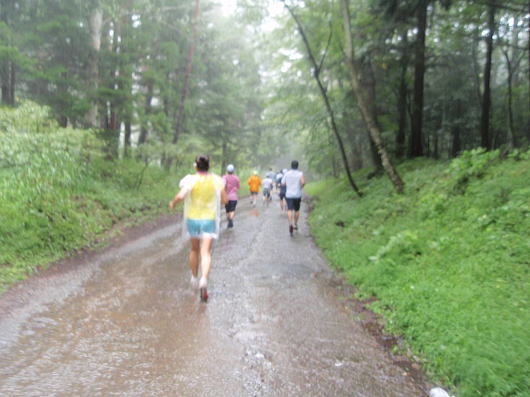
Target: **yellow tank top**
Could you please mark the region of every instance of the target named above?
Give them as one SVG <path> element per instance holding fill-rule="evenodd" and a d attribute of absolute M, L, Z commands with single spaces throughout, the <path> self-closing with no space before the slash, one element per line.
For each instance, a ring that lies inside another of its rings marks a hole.
<path fill-rule="evenodd" d="M 189 201 L 186 209 L 185 210 L 185 217 L 191 219 L 215 219 L 219 216 L 218 211 L 219 207 L 220 193 L 224 186 L 224 181 L 216 175 L 212 174 L 198 174 L 194 175 L 191 175 L 185 178 L 186 183 L 191 189 L 189 195 Z"/>

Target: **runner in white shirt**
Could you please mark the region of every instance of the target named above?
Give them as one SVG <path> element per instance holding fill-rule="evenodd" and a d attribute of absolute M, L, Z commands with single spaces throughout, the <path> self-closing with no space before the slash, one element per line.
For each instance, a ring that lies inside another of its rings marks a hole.
<path fill-rule="evenodd" d="M 305 184 L 304 176 L 302 171 L 298 170 L 298 161 L 293 160 L 291 164 L 291 169 L 284 174 L 282 180 L 282 186 L 286 187 L 285 197 L 287 202 L 289 227 L 289 233 L 293 236 L 293 231 L 298 229 L 299 212 L 302 195 L 302 190 Z"/>
<path fill-rule="evenodd" d="M 273 187 L 273 181 L 270 177 L 266 176 L 263 180 L 262 183 L 263 193 L 263 197 L 264 205 L 268 206 L 270 202 L 272 199 L 271 195 Z"/>

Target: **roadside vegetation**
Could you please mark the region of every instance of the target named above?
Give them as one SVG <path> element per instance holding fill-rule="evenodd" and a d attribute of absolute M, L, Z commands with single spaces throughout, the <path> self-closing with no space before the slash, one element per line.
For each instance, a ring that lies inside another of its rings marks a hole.
<path fill-rule="evenodd" d="M 0 108 L 0 293 L 4 292 L 8 286 L 27 277 L 40 267 L 71 254 L 79 249 L 98 246 L 114 233 L 119 233 L 122 226 L 146 221 L 166 212 L 168 203 L 178 190 L 178 184 L 183 175 L 193 171 L 193 159 L 200 150 L 201 142 L 183 142 L 184 153 L 178 153 L 180 163 L 169 170 L 160 166 L 160 148 L 155 145 L 145 145 L 134 152 L 134 156 L 118 156 L 118 146 L 112 152 L 104 134 L 100 131 L 68 128 L 60 128 L 50 115 L 49 109 L 30 102 L 25 102 L 16 108 Z M 247 167 L 237 171 L 242 179 L 240 195 L 249 194 L 246 180 L 252 171 Z M 219 165 L 214 162 L 214 173 L 220 173 Z"/>
<path fill-rule="evenodd" d="M 138 159 L 128 158 L 109 160 L 103 148 L 103 141 L 96 132 L 58 127 L 49 117 L 46 109 L 31 103 L 26 103 L 16 109 L 3 108 L 0 112 L 0 217 L 0 292 L 14 282 L 26 277 L 35 269 L 82 247 L 94 245 L 101 235 L 118 223 L 135 222 L 140 219 L 144 220 L 166 210 L 168 202 L 177 189 L 179 177 L 177 171 L 169 172 Z"/>
<path fill-rule="evenodd" d="M 382 315 L 388 332 L 402 335 L 408 348 L 423 361 L 424 366 L 435 381 L 452 387 L 459 397 L 490 396 L 526 396 L 530 388 L 530 346 L 528 342 L 530 323 L 530 276 L 530 218 L 530 152 L 515 151 L 505 159 L 501 159 L 498 151 L 486 152 L 479 149 L 467 152 L 450 162 L 419 159 L 405 162 L 399 168 L 408 187 L 403 195 L 394 194 L 388 180 L 381 178 L 367 182 L 361 187 L 367 196 L 358 200 L 345 178 L 327 180 L 310 184 L 307 191 L 316 198 L 315 208 L 310 217 L 313 234 L 329 260 L 357 288 L 359 299 L 378 298 L 369 306 Z M 366 180 L 367 169 L 356 173 L 357 180 Z"/>

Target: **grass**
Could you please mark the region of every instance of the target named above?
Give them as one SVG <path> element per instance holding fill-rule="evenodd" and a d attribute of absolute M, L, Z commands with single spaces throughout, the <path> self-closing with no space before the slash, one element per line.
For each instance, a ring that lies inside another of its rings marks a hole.
<path fill-rule="evenodd" d="M 135 223 L 151 218 L 166 211 L 168 203 L 177 190 L 179 176 L 168 174 L 155 167 L 148 169 L 140 186 L 131 186 L 126 180 L 125 174 L 140 173 L 143 167 L 136 162 L 119 160 L 111 163 L 103 162 L 98 165 L 92 164 L 81 180 L 64 187 L 57 181 L 50 182 L 46 189 L 36 189 L 26 186 L 6 192 L 0 188 L 0 279 L 0 293 L 15 282 L 24 279 L 37 268 L 63 257 L 80 248 L 94 245 L 116 224 Z M 9 179 L 7 175 L 3 178 L 4 186 L 9 185 Z M 112 175 L 107 175 L 108 167 L 113 169 Z"/>
<path fill-rule="evenodd" d="M 117 223 L 136 223 L 166 211 L 168 203 L 178 189 L 178 182 L 181 176 L 176 172 L 168 173 L 156 166 L 148 166 L 134 159 L 105 160 L 102 144 L 93 133 L 89 131 L 59 128 L 48 116 L 42 107 L 29 103 L 15 109 L 0 108 L 0 293 L 17 281 L 25 278 L 38 268 L 67 255 L 83 247 L 92 246 Z"/>
<path fill-rule="evenodd" d="M 24 102 L 17 108 L 0 108 L 0 294 L 17 281 L 25 279 L 37 269 L 66 256 L 79 249 L 99 245 L 102 237 L 116 231 L 115 225 L 135 224 L 152 218 L 167 211 L 168 204 L 178 190 L 178 183 L 185 173 L 194 171 L 189 168 L 184 169 L 184 164 L 193 164 L 190 152 L 178 155 L 182 169 L 166 172 L 157 165 L 147 165 L 133 157 L 107 160 L 106 145 L 100 134 L 90 131 L 59 127 L 50 117 L 47 109 L 30 102 Z M 247 178 L 251 171 L 242 169 L 240 196 L 248 195 Z M 160 148 L 154 146 L 145 148 L 143 154 L 153 158 L 160 158 Z"/>
<path fill-rule="evenodd" d="M 384 316 L 388 331 L 402 335 L 411 350 L 424 360 L 424 365 L 434 381 L 453 387 L 459 397 L 484 396 L 528 396 L 530 391 L 530 314 L 529 308 L 530 222 L 530 163 L 528 153 L 516 153 L 508 159 L 500 160 L 497 152 L 487 153 L 477 151 L 468 153 L 448 164 L 420 159 L 403 164 L 398 168 L 406 183 L 406 193 L 397 196 L 385 177 L 367 183 L 362 173 L 356 176 L 366 196 L 359 200 L 343 179 L 322 181 L 308 185 L 308 192 L 318 199 L 310 221 L 316 240 L 333 265 L 344 272 L 349 281 L 359 288 L 361 298 L 378 297 L 372 308 Z"/>

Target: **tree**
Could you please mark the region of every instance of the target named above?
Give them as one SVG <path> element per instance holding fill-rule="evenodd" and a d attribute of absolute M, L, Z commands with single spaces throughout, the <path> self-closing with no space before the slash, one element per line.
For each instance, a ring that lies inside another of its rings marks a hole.
<path fill-rule="evenodd" d="M 370 101 L 370 97 L 360 83 L 361 78 L 359 65 L 355 59 L 352 38 L 349 3 L 349 0 L 341 0 L 344 27 L 345 41 L 345 49 L 347 65 L 350 72 L 350 83 L 364 121 L 365 122 L 382 161 L 383 166 L 397 192 L 402 193 L 404 184 L 394 167 L 386 150 L 377 121 L 375 110 L 375 104 Z"/>
<path fill-rule="evenodd" d="M 358 195 L 360 197 L 362 197 L 362 192 L 360 191 L 352 177 L 342 138 L 339 133 L 334 113 L 332 108 L 326 91 L 320 78 L 320 74 L 322 62 L 319 64 L 316 60 L 310 46 L 308 39 L 301 23 L 291 7 L 283 0 L 284 5 L 291 15 L 297 26 L 305 46 L 306 52 L 313 70 L 313 76 L 317 84 L 329 116 L 331 127 L 336 137 L 344 167 L 350 184 L 353 189 Z"/>
<path fill-rule="evenodd" d="M 200 0 L 195 0 L 195 5 L 193 13 L 192 22 L 191 35 L 188 46 L 189 46 L 186 64 L 186 68 L 184 72 L 182 89 L 175 122 L 174 132 L 172 140 L 172 144 L 176 144 L 181 132 L 184 115 L 185 104 L 187 98 L 189 81 L 192 70 L 193 58 L 197 41 L 197 27 L 200 9 Z"/>
<path fill-rule="evenodd" d="M 493 48 L 493 36 L 495 32 L 495 22 L 496 0 L 490 0 L 488 7 L 488 32 L 486 40 L 487 51 L 486 52 L 486 59 L 484 67 L 484 76 L 483 80 L 484 86 L 482 100 L 482 108 L 480 130 L 481 142 L 481 146 L 488 150 L 492 150 L 492 141 L 490 131 L 491 94 L 491 72 Z"/>
<path fill-rule="evenodd" d="M 90 108 L 87 113 L 87 122 L 90 127 L 98 127 L 98 106 L 96 98 L 94 97 L 99 85 L 99 57 L 101 46 L 101 40 L 103 20 L 103 12 L 99 4 L 94 4 L 93 8 L 90 13 L 88 22 L 90 38 L 90 48 L 88 62 L 88 75 L 91 85 L 93 94 L 90 99 L 91 103 Z"/>

